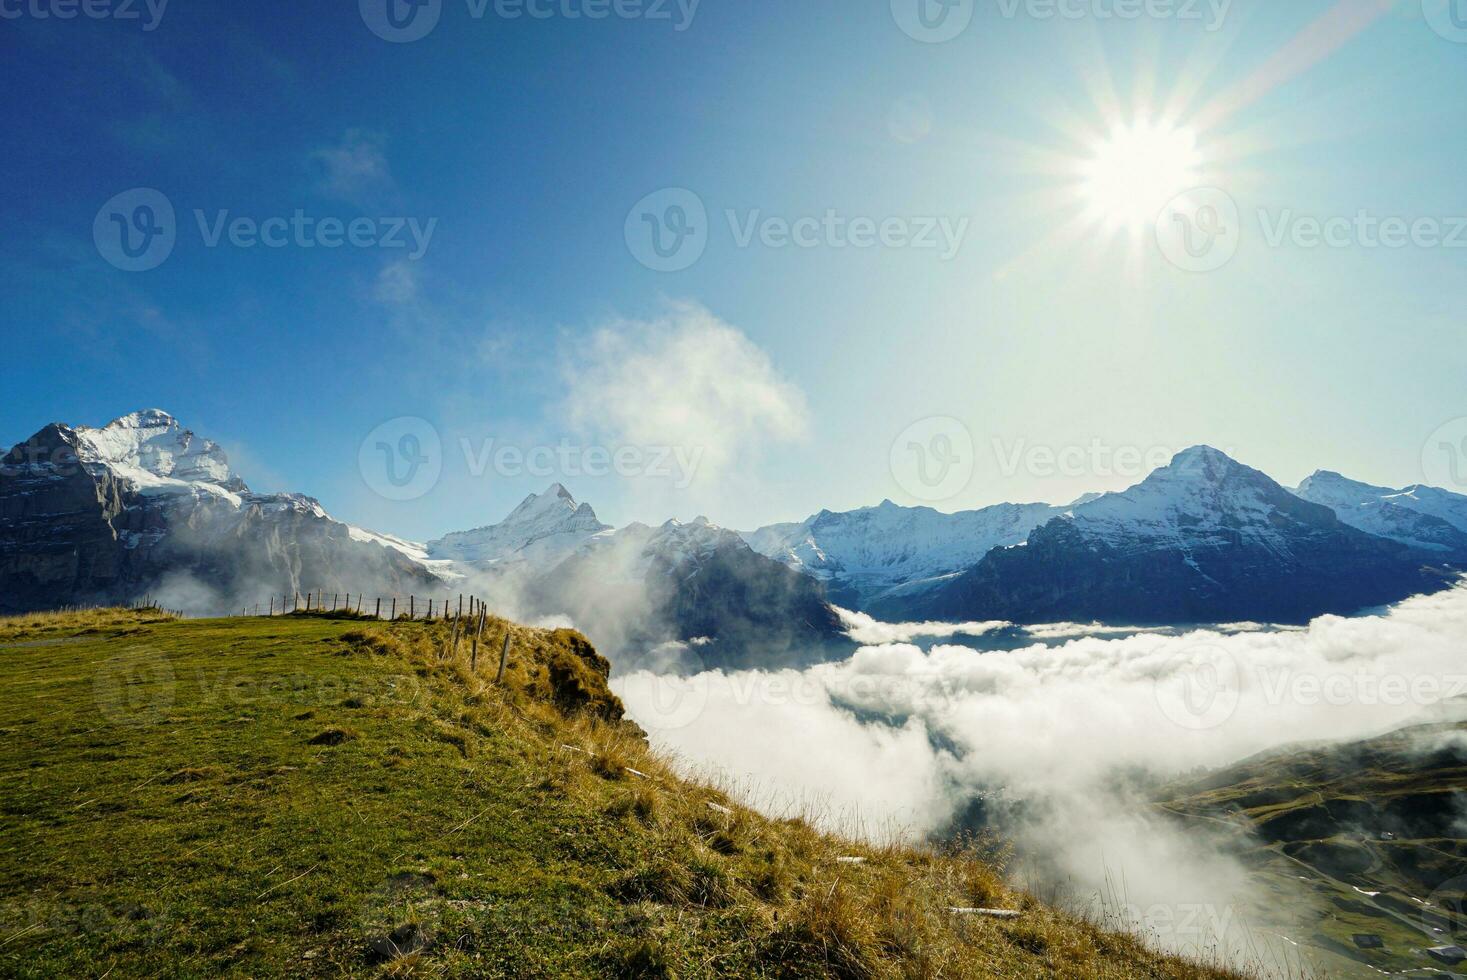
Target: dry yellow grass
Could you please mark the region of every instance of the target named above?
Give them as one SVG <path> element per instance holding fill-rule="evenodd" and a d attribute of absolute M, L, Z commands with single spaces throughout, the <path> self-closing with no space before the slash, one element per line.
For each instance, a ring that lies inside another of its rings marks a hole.
<path fill-rule="evenodd" d="M 177 618 L 172 612 L 148 608 L 140 610 L 100 607 L 87 609 L 29 613 L 20 615 L 0 617 L 0 641 L 13 641 L 44 638 L 49 634 L 75 635 L 81 632 L 125 626 L 144 625 L 168 621 Z"/>

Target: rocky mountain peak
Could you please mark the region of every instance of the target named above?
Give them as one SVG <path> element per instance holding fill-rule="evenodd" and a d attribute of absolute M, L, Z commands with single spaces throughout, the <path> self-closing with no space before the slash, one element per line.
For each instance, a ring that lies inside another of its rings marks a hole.
<path fill-rule="evenodd" d="M 230 468 L 227 456 L 217 444 L 186 429 L 170 414 L 159 409 L 144 409 L 117 418 L 101 428 L 79 427 L 74 429 L 81 462 L 103 465 L 136 484 L 152 484 L 159 479 L 242 488 L 243 484 Z"/>

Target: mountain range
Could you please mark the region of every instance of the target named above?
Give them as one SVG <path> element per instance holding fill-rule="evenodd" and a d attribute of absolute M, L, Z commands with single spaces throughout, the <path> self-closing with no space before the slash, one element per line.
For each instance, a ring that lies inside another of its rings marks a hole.
<path fill-rule="evenodd" d="M 1445 587 L 1454 578 L 1441 551 L 1426 553 L 1408 543 L 1374 535 L 1347 524 L 1330 507 L 1310 501 L 1212 448 L 1188 449 L 1129 491 L 1101 495 L 1041 525 L 1024 543 L 991 551 L 982 561 L 918 603 L 917 610 L 932 618 L 986 618 L 1028 623 L 1061 619 L 1133 624 L 1171 624 L 1246 620 L 1299 624 L 1325 613 L 1346 614 Z"/>
<path fill-rule="evenodd" d="M 1321 471 L 1293 490 L 1211 448 L 1194 447 L 1125 492 L 1087 495 L 1069 505 L 1005 504 L 952 514 L 891 503 L 738 533 L 699 519 L 613 528 L 559 484 L 528 497 L 502 521 L 418 543 L 336 521 L 310 496 L 252 493 L 219 448 L 159 410 L 146 410 L 96 428 L 49 424 L 0 459 L 0 612 L 168 595 L 173 604 L 203 613 L 237 609 L 276 594 L 313 590 L 423 596 L 473 591 L 520 618 L 574 621 L 624 667 L 643 663 L 670 669 L 794 665 L 840 656 L 849 648 L 838 606 L 890 620 L 949 619 L 1022 623 L 1101 621 L 1119 625 L 1185 624 L 1245 620 L 1296 624 L 1325 613 L 1351 613 L 1450 585 L 1467 563 L 1467 497 L 1430 487 L 1382 488 Z"/>
<path fill-rule="evenodd" d="M 752 550 L 738 535 L 703 521 L 612 529 L 558 484 L 528 498 L 502 522 L 420 544 L 332 519 L 316 500 L 300 494 L 254 494 L 231 468 L 220 446 L 191 432 L 164 411 L 133 412 L 100 428 L 50 424 L 0 458 L 0 613 L 71 605 L 125 603 L 150 595 L 190 612 L 219 613 L 265 603 L 269 597 L 312 591 L 429 597 L 470 592 L 525 620 L 571 619 L 619 659 L 619 668 L 652 663 L 662 669 L 694 670 L 701 666 L 802 665 L 852 649 L 820 583 Z"/>

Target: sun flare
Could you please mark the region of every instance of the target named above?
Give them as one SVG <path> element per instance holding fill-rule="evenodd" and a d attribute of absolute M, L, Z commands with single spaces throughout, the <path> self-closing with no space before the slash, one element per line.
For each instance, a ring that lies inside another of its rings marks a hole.
<path fill-rule="evenodd" d="M 1139 121 L 1131 126 L 1119 125 L 1091 148 L 1081 166 L 1081 196 L 1094 219 L 1114 228 L 1139 229 L 1150 225 L 1166 204 L 1178 194 L 1197 184 L 1203 162 L 1195 132 L 1187 128 Z"/>

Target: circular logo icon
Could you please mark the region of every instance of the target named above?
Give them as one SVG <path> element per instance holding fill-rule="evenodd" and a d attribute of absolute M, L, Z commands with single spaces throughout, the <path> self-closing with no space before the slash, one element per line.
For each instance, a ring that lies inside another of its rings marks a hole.
<path fill-rule="evenodd" d="M 1467 44 L 1467 0 L 1422 0 L 1423 13 L 1428 24 L 1439 36 L 1454 43 Z"/>
<path fill-rule="evenodd" d="M 421 951 L 432 944 L 433 935 L 424 922 L 432 918 L 419 913 L 442 899 L 436 877 L 425 870 L 399 872 L 390 876 L 376 889 L 362 900 L 357 908 L 356 927 L 359 933 L 366 937 L 368 960 L 375 964 L 386 963 Z"/>
<path fill-rule="evenodd" d="M 129 272 L 144 272 L 160 266 L 171 254 L 177 240 L 177 229 L 173 205 L 162 192 L 150 188 L 135 188 L 114 196 L 97 212 L 93 228 L 94 245 L 99 253 L 108 263 L 121 270 Z"/>
<path fill-rule="evenodd" d="M 436 428 L 426 420 L 416 417 L 399 417 L 380 424 L 360 444 L 358 461 L 361 474 L 368 487 L 387 500 L 406 501 L 421 498 L 436 486 L 442 471 L 442 443 Z"/>
<path fill-rule="evenodd" d="M 1442 941 L 1436 945 L 1446 945 L 1455 944 L 1457 936 L 1467 934 L 1467 876 L 1458 876 L 1444 882 L 1435 888 L 1420 908 L 1422 921 L 1431 934 L 1442 937 Z"/>
<path fill-rule="evenodd" d="M 710 697 L 709 674 L 699 669 L 696 673 L 680 674 L 640 672 L 627 678 L 623 688 L 623 694 L 632 718 L 650 733 L 678 731 L 691 725 L 702 715 Z"/>
<path fill-rule="evenodd" d="M 1437 429 L 1427 440 L 1422 451 L 1422 473 L 1425 484 L 1459 493 L 1467 492 L 1467 417 L 1461 417 L 1448 422 Z"/>
<path fill-rule="evenodd" d="M 1191 272 L 1209 272 L 1222 268 L 1237 254 L 1241 241 L 1242 224 L 1240 212 L 1235 200 L 1225 191 L 1215 188 L 1196 188 L 1179 194 L 1164 206 L 1157 218 L 1155 227 L 1157 243 L 1163 255 L 1178 268 Z"/>
<path fill-rule="evenodd" d="M 957 37 L 965 31 L 971 22 L 974 11 L 974 0 L 891 0 L 891 10 L 895 21 L 902 31 L 914 40 L 924 43 L 934 44 L 947 42 Z"/>
<path fill-rule="evenodd" d="M 973 439 L 968 429 L 960 420 L 949 417 L 933 417 L 915 423 L 902 432 L 892 444 L 890 452 L 890 470 L 898 486 L 911 497 L 928 502 L 937 502 L 950 499 L 963 491 L 972 479 L 975 467 L 975 453 Z"/>
<path fill-rule="evenodd" d="M 104 661 L 93 678 L 94 700 L 102 716 L 113 724 L 132 726 L 156 725 L 173 704 L 175 689 L 174 674 L 167 659 L 157 651 L 147 647 L 135 647 L 124 650 Z"/>
<path fill-rule="evenodd" d="M 1241 695 L 1241 671 L 1235 657 L 1220 647 L 1206 646 L 1181 651 L 1169 657 L 1155 683 L 1155 696 L 1164 716 L 1180 727 L 1194 731 L 1210 730 L 1224 724 L 1236 711 Z"/>
<path fill-rule="evenodd" d="M 633 256 L 645 267 L 657 272 L 676 272 L 689 268 L 701 258 L 709 242 L 709 222 L 705 205 L 698 195 L 684 188 L 668 188 L 646 196 L 631 209 L 625 223 L 625 240 Z"/>
<path fill-rule="evenodd" d="M 423 39 L 436 28 L 442 14 L 442 0 L 359 0 L 359 9 L 362 20 L 371 32 L 383 40 L 393 43 L 407 43 Z"/>
<path fill-rule="evenodd" d="M 914 94 L 897 99 L 892 105 L 888 115 L 887 124 L 889 133 L 896 141 L 907 144 L 917 143 L 926 138 L 931 132 L 934 120 L 932 107 L 925 97 Z"/>

